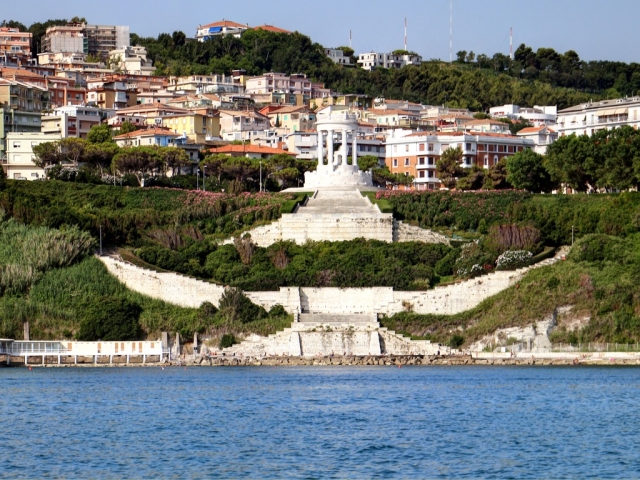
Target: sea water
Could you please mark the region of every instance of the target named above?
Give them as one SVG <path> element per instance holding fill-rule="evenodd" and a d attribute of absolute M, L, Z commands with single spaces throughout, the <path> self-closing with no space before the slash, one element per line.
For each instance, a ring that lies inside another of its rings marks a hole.
<path fill-rule="evenodd" d="M 617 367 L 389 367 L 211 368 L 154 367 L 148 368 L 0 368 L 1 435 L 0 470 L 1 477 L 134 478 L 585 478 L 640 478 L 640 369 Z"/>

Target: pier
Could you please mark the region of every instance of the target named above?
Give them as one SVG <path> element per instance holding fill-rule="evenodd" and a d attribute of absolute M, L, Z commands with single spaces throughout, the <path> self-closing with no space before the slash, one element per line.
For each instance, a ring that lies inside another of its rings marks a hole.
<path fill-rule="evenodd" d="M 46 365 L 55 364 L 59 365 L 80 364 L 141 364 L 162 362 L 165 358 L 170 360 L 170 351 L 159 341 L 139 341 L 107 342 L 43 341 L 0 339 L 0 356 L 6 356 L 6 364 L 19 363 L 26 365 Z"/>

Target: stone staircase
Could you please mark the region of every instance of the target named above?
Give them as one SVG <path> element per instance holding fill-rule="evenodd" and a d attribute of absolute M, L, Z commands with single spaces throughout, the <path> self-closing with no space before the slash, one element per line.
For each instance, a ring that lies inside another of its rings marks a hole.
<path fill-rule="evenodd" d="M 259 357 L 266 356 L 299 356 L 354 355 L 359 356 L 388 354 L 393 355 L 435 355 L 441 347 L 428 341 L 420 341 L 412 340 L 380 326 L 375 315 L 347 315 L 299 314 L 299 321 L 292 323 L 291 327 L 265 337 L 251 335 L 241 343 L 225 349 L 221 353 L 225 356 Z"/>

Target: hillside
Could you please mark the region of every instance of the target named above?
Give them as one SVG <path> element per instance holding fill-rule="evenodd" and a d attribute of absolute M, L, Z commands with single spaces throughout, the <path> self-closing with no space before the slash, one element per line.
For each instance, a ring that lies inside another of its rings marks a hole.
<path fill-rule="evenodd" d="M 142 334 L 153 334 L 162 330 L 179 331 L 188 337 L 195 331 L 272 332 L 288 321 L 280 312 L 258 314 L 259 321 L 228 321 L 208 305 L 196 310 L 183 309 L 147 299 L 125 289 L 93 258 L 83 258 L 89 245 L 97 246 L 99 224 L 111 245 L 124 248 L 132 260 L 247 289 L 277 289 L 279 285 L 338 286 L 386 285 L 402 289 L 422 289 L 500 268 L 511 269 L 548 256 L 556 246 L 571 244 L 572 232 L 578 243 L 567 261 L 528 273 L 518 286 L 505 291 L 471 311 L 450 317 L 413 315 L 409 312 L 382 320 L 385 327 L 447 344 L 454 333 L 468 343 L 498 328 L 522 325 L 545 317 L 559 307 L 572 304 L 576 318 L 583 319 L 579 330 L 559 329 L 555 338 L 560 341 L 640 342 L 640 298 L 636 292 L 640 244 L 640 192 L 605 195 L 536 195 L 518 191 L 405 193 L 381 192 L 377 199 L 399 219 L 451 235 L 453 247 L 357 241 L 306 245 L 277 244 L 266 249 L 251 247 L 249 242 L 217 247 L 217 240 L 261 221 L 273 221 L 292 200 L 287 194 L 227 195 L 164 189 L 147 189 L 84 185 L 52 181 L 29 183 L 8 180 L 0 190 L 0 212 L 16 220 L 4 221 L 5 236 L 18 244 L 4 240 L 0 252 L 4 288 L 0 300 L 1 336 L 20 336 L 22 319 L 33 319 L 32 332 L 43 339 L 77 332 L 89 303 L 119 297 L 140 309 L 139 323 Z M 29 245 L 40 238 L 79 246 L 79 254 L 30 267 L 37 257 L 20 255 L 17 245 Z M 21 271 L 32 272 L 23 280 L 7 283 L 7 277 Z M 16 269 L 9 264 L 25 264 L 28 268 Z M 80 229 L 93 233 L 92 243 L 89 239 Z M 270 212 L 267 218 L 256 214 L 261 210 Z M 504 256 L 510 251 L 531 252 Z"/>

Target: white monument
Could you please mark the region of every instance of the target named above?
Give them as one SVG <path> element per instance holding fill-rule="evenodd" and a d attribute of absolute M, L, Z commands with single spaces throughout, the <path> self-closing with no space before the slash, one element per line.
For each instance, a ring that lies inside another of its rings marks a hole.
<path fill-rule="evenodd" d="M 347 110 L 331 106 L 318 111 L 316 125 L 318 136 L 318 165 L 315 172 L 305 172 L 305 189 L 312 188 L 332 187 L 353 188 L 373 186 L 371 173 L 360 170 L 357 163 L 357 134 L 358 124 L 356 115 L 351 113 Z M 349 134 L 351 134 L 352 144 L 352 165 L 347 164 Z M 339 139 L 341 143 L 338 149 L 334 149 L 334 144 Z"/>

